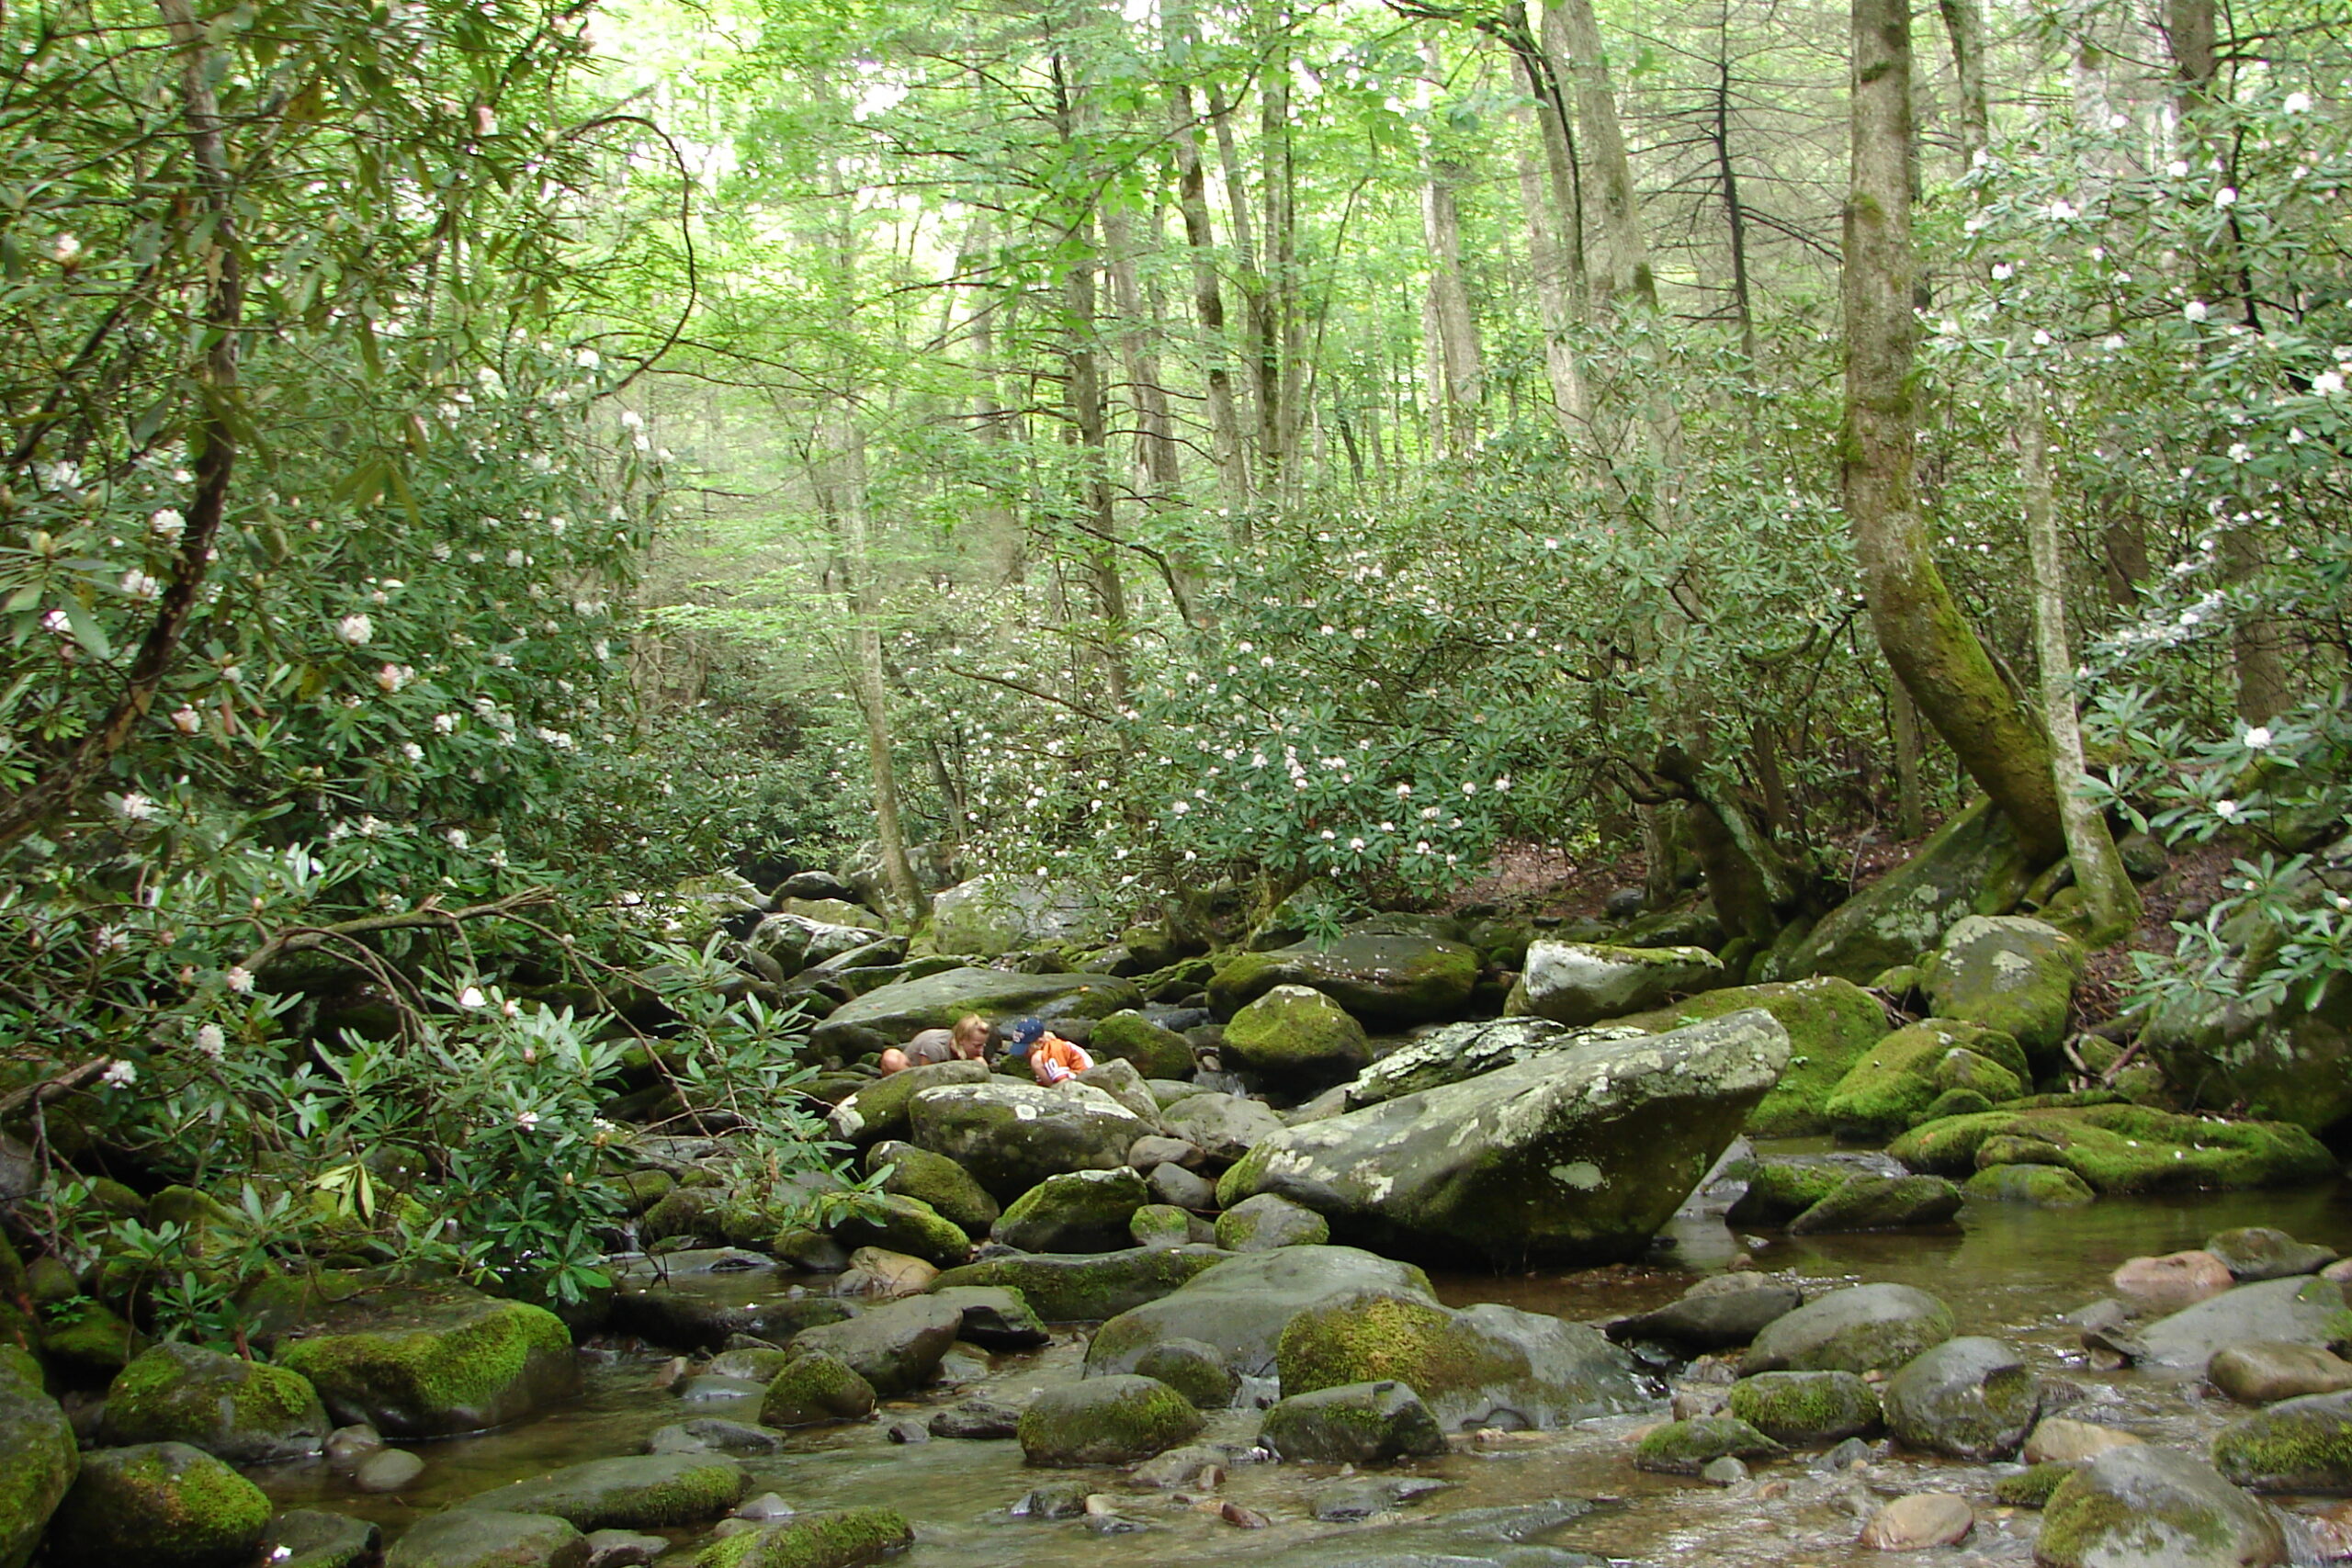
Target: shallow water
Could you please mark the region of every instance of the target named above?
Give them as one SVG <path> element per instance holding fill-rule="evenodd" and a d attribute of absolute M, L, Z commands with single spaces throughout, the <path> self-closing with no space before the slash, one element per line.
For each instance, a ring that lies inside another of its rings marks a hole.
<path fill-rule="evenodd" d="M 774 1490 L 799 1509 L 884 1503 L 903 1511 L 918 1529 L 907 1568 L 1054 1568 L 1057 1564 L 1242 1562 L 1305 1567 L 1360 1562 L 1537 1564 L 1565 1559 L 1545 1546 L 1651 1564 L 1687 1560 L 1734 1566 L 1886 1564 L 1854 1541 L 1860 1521 L 1885 1500 L 1913 1489 L 1960 1490 L 1980 1505 L 1976 1534 L 1933 1560 L 1954 1568 L 2026 1568 L 2039 1516 L 1995 1507 L 1989 1491 L 2003 1469 L 1883 1456 L 1854 1472 L 1815 1472 L 1800 1453 L 1727 1490 L 1633 1470 L 1629 1435 L 1660 1416 L 1621 1417 L 1461 1451 L 1409 1468 L 1453 1485 L 1384 1522 L 1334 1526 L 1312 1521 L 1306 1495 L 1336 1473 L 1329 1466 L 1239 1466 L 1215 1495 L 1271 1517 L 1266 1530 L 1236 1529 L 1199 1498 L 1134 1490 L 1118 1472 L 1031 1472 L 1012 1442 L 888 1443 L 886 1423 L 958 1397 L 940 1391 L 886 1409 L 880 1422 L 803 1432 L 782 1456 L 745 1461 L 755 1494 Z M 1574 1318 L 1607 1317 L 1659 1304 L 1741 1256 L 1822 1290 L 1870 1279 L 1917 1285 L 1951 1303 L 1962 1333 L 1993 1334 L 2021 1345 L 2040 1370 L 2084 1385 L 2103 1418 L 2158 1441 L 2200 1447 L 2233 1408 L 2181 1379 L 2091 1371 L 2061 1314 L 2103 1293 L 2105 1276 L 2126 1257 L 2192 1247 L 2218 1230 L 2259 1223 L 2352 1253 L 2352 1187 L 2337 1182 L 2309 1190 L 2108 1200 L 2074 1211 L 1972 1203 L 1950 1230 L 1794 1238 L 1736 1235 L 1716 1220 L 1679 1220 L 1644 1267 L 1582 1273 L 1443 1277 L 1439 1292 L 1454 1305 L 1489 1300 Z M 402 1498 L 364 1496 L 322 1463 L 254 1472 L 280 1505 L 330 1507 L 380 1521 L 390 1532 L 464 1496 L 587 1459 L 637 1452 L 655 1427 L 699 1415 L 755 1420 L 757 1401 L 688 1405 L 656 1382 L 669 1357 L 632 1352 L 590 1365 L 584 1397 L 543 1417 L 485 1436 L 419 1447 L 427 1472 Z M 1080 1522 L 1033 1522 L 1006 1512 L 1035 1483 L 1081 1478 L 1144 1529 L 1108 1537 Z M 987 1391 L 1000 1400 L 1079 1376 L 1084 1331 L 1066 1332 L 1041 1352 L 998 1357 Z M 1516 1543 L 1483 1512 L 1556 1501 L 1589 1505 L 1521 1522 L 1549 1525 Z M 1257 1416 L 1232 1411 L 1213 1420 L 1207 1438 L 1247 1440 Z M 774 1288 L 739 1276 L 729 1292 Z"/>

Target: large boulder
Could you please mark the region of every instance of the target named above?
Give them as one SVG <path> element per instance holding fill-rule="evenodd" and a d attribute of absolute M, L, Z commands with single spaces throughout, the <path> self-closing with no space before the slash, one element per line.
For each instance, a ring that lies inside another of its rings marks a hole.
<path fill-rule="evenodd" d="M 2237 1403 L 2262 1406 L 2309 1395 L 2339 1393 L 2352 1389 L 2352 1364 L 2320 1346 L 2281 1342 L 2250 1341 L 2227 1347 L 2212 1355 L 2208 1364 L 2205 1376 L 2215 1387 Z"/>
<path fill-rule="evenodd" d="M 1677 994 L 1702 991 L 1724 983 L 1727 974 L 1713 953 L 1698 947 L 1629 948 L 1582 942 L 1538 941 L 1528 948 L 1522 972 L 1506 1002 L 1505 1012 L 1514 1016 L 1536 1016 L 1570 1026 L 1588 1025 L 1658 1007 Z"/>
<path fill-rule="evenodd" d="M 1135 1463 L 1186 1441 L 1203 1430 L 1204 1418 L 1182 1393 L 1152 1378 L 1131 1373 L 1101 1377 L 1047 1389 L 1032 1401 L 1020 1417 L 1017 1433 L 1026 1461 L 1035 1466 L 1067 1467 Z"/>
<path fill-rule="evenodd" d="M 1887 1427 L 1895 1438 L 1909 1448 L 1958 1459 L 1985 1461 L 2014 1453 L 2033 1426 L 2040 1397 L 2036 1381 L 2020 1355 L 2008 1345 L 1984 1337 L 1963 1337 L 1931 1347 L 1901 1367 L 1888 1380 L 1882 1393 Z"/>
<path fill-rule="evenodd" d="M 28 1353 L 13 1345 L 0 1345 L 0 1568 L 25 1568 L 47 1523 L 78 1474 L 80 1459 L 73 1427 L 57 1402 L 45 1393 L 40 1367 Z"/>
<path fill-rule="evenodd" d="M 960 967 L 888 986 L 846 1002 L 812 1028 L 808 1048 L 818 1056 L 854 1056 L 901 1043 L 925 1028 L 948 1028 L 967 1012 L 996 1021 L 1032 1014 L 1050 1018 L 1096 1018 L 1143 1006 L 1146 998 L 1132 981 L 1107 976 L 1071 974 L 1028 975 L 985 967 Z"/>
<path fill-rule="evenodd" d="M 1011 953 L 1058 946 L 1093 946 L 1108 941 L 1114 931 L 1114 919 L 1081 889 L 1045 878 L 1001 873 L 978 876 L 936 894 L 932 900 L 932 938 L 938 951 L 992 958 Z"/>
<path fill-rule="evenodd" d="M 1342 1300 L 1387 1295 L 1435 1305 L 1427 1277 L 1417 1268 L 1346 1247 L 1293 1247 L 1236 1257 L 1218 1253 L 1219 1261 L 1179 1290 L 1120 1314 L 1104 1324 L 1089 1345 L 1085 1368 L 1090 1377 L 1129 1372 L 1152 1347 L 1176 1339 L 1200 1340 L 1216 1348 L 1236 1371 L 1263 1377 L 1275 1371 L 1279 1341 L 1293 1318 L 1312 1306 Z"/>
<path fill-rule="evenodd" d="M 997 1257 L 944 1271 L 932 1283 L 932 1291 L 944 1292 L 968 1286 L 1008 1287 L 1017 1290 L 1040 1318 L 1048 1322 L 1102 1322 L 1170 1294 L 1202 1273 L 1227 1260 L 1231 1255 L 1210 1246 L 1132 1247 L 1104 1254 L 1036 1254 Z"/>
<path fill-rule="evenodd" d="M 1926 1175 L 1882 1176 L 1852 1175 L 1787 1224 L 1791 1235 L 1831 1234 L 1920 1227 L 1949 1222 L 1960 1210 L 1963 1200 L 1960 1189 L 1948 1179 Z"/>
<path fill-rule="evenodd" d="M 1591 1038 L 1630 1038 L 1654 1031 L 1611 1025 L 1604 1032 L 1574 1031 L 1544 1018 L 1516 1017 L 1448 1024 L 1405 1044 L 1361 1071 L 1346 1088 L 1345 1107 L 1352 1111 L 1408 1094 L 1454 1083 Z"/>
<path fill-rule="evenodd" d="M 2255 1491 L 2340 1494 L 2352 1491 L 2352 1393 L 2312 1393 L 2284 1400 L 2229 1423 L 2213 1439 L 2211 1455 L 2217 1469 L 2229 1481 Z"/>
<path fill-rule="evenodd" d="M 746 942 L 752 950 L 775 960 L 785 974 L 791 975 L 884 941 L 888 933 L 872 925 L 832 919 L 797 910 L 766 915 L 752 931 Z"/>
<path fill-rule="evenodd" d="M 2337 1282 L 2315 1277 L 2285 1279 L 2239 1286 L 2132 1330 L 2109 1329 L 2099 1335 L 2100 1344 L 2128 1356 L 2136 1363 L 2203 1372 L 2215 1354 L 2232 1346 L 2263 1342 L 2325 1346 L 2341 1337 L 2345 1300 Z"/>
<path fill-rule="evenodd" d="M 2037 1163 L 2064 1167 L 2101 1194 L 2282 1186 L 2327 1179 L 2337 1164 L 2317 1139 L 2301 1127 L 2277 1122 L 2222 1122 L 2127 1104 L 1987 1111 L 1926 1122 L 1894 1141 L 1887 1151 L 1915 1171 L 1960 1178 L 1985 1166 L 2005 1163 Z"/>
<path fill-rule="evenodd" d="M 2277 1517 L 2203 1461 L 2176 1450 L 2131 1444 L 2100 1452 L 2060 1485 L 2046 1505 L 2034 1552 L 2041 1568 L 2266 1568 L 2290 1561 Z"/>
<path fill-rule="evenodd" d="M 841 1245 L 853 1250 L 876 1247 L 924 1260 L 937 1268 L 963 1263 L 971 1254 L 971 1239 L 965 1231 L 918 1199 L 885 1192 L 862 1196 L 857 1208 L 836 1222 L 831 1234 Z"/>
<path fill-rule="evenodd" d="M 1430 1411 L 1408 1385 L 1390 1380 L 1345 1384 L 1298 1394 L 1287 1394 L 1265 1414 L 1259 1440 L 1288 1461 L 1366 1465 L 1447 1452 L 1447 1441 Z"/>
<path fill-rule="evenodd" d="M 1857 1374 L 1838 1371 L 1763 1372 L 1734 1382 L 1727 1394 L 1728 1413 L 1782 1444 L 1798 1447 L 1826 1446 L 1852 1437 L 1866 1437 L 1877 1433 L 1884 1418 L 1880 1398 L 1869 1383 Z"/>
<path fill-rule="evenodd" d="M 908 1130 L 912 1099 L 924 1089 L 953 1085 L 987 1084 L 995 1078 L 986 1062 L 954 1059 L 944 1062 L 916 1065 L 876 1079 L 841 1100 L 828 1115 L 829 1128 L 836 1139 L 861 1147 L 887 1140 L 904 1140 Z"/>
<path fill-rule="evenodd" d="M 50 1520 L 44 1549 L 46 1561 L 57 1568 L 120 1568 L 134 1562 L 143 1568 L 244 1568 L 269 1525 L 274 1509 L 261 1490 L 220 1460 L 184 1443 L 167 1442 L 96 1450 L 83 1459 L 79 1475 Z"/>
<path fill-rule="evenodd" d="M 1614 1020 L 1605 1027 L 1660 1032 L 1755 1007 L 1772 1014 L 1790 1037 L 1791 1057 L 1788 1068 L 1750 1115 L 1747 1129 L 1752 1135 L 1774 1137 L 1811 1135 L 1833 1130 L 1825 1104 L 1839 1081 L 1860 1056 L 1889 1032 L 1885 1010 L 1875 998 L 1857 985 L 1832 976 L 1706 991 L 1656 1010 Z"/>
<path fill-rule="evenodd" d="M 1163 1111 L 1162 1121 L 1170 1134 L 1200 1148 L 1210 1166 L 1220 1168 L 1235 1164 L 1259 1144 L 1285 1131 L 1286 1123 L 1263 1102 L 1238 1095 L 1211 1092 L 1189 1096 Z"/>
<path fill-rule="evenodd" d="M 1296 1312 L 1281 1332 L 1274 1364 L 1286 1396 L 1392 1379 L 1414 1391 L 1444 1429 L 1550 1429 L 1589 1417 L 1640 1410 L 1650 1403 L 1636 1380 L 1633 1359 L 1591 1327 L 1491 1303 L 1456 1311 L 1403 1294 L 1364 1293 L 1329 1300 Z"/>
<path fill-rule="evenodd" d="M 2080 942 L 2044 922 L 2026 917 L 1970 915 L 1953 923 L 1924 969 L 1925 989 L 1937 1015 L 1974 1023 L 2012 1036 L 2035 1065 L 2052 1069 L 2061 1065 L 2058 1050 L 2066 1034 L 2074 988 L 2086 959 Z"/>
<path fill-rule="evenodd" d="M 922 1294 L 871 1308 L 851 1319 L 807 1330 L 796 1337 L 789 1347 L 796 1351 L 826 1351 L 842 1359 L 885 1398 L 909 1393 L 929 1382 L 959 1334 L 963 1318 L 957 1303 Z"/>
<path fill-rule="evenodd" d="M 473 1495 L 456 1506 L 461 1510 L 559 1517 L 583 1532 L 605 1529 L 663 1529 L 705 1522 L 724 1516 L 741 1500 L 750 1480 L 739 1461 L 720 1453 L 631 1456 L 604 1459 L 569 1466 L 546 1476 L 516 1482 Z"/>
<path fill-rule="evenodd" d="M 1102 1252 L 1124 1250 L 1132 1244 L 1129 1228 L 1133 1213 L 1151 1199 L 1142 1176 L 1125 1167 L 1114 1169 L 1089 1169 L 1050 1176 L 1015 1200 L 996 1223 L 992 1238 L 1000 1244 L 1033 1252 Z"/>
<path fill-rule="evenodd" d="M 1001 1205 L 955 1160 L 900 1140 L 887 1140 L 868 1149 L 863 1164 L 869 1174 L 888 1169 L 880 1183 L 882 1191 L 926 1202 L 933 1213 L 970 1235 L 987 1235 L 1001 1214 Z"/>
<path fill-rule="evenodd" d="M 267 1463 L 320 1454 L 331 1426 L 319 1394 L 306 1379 L 285 1369 L 178 1342 L 167 1342 L 148 1350 L 119 1373 L 108 1389 L 99 1436 L 107 1447 L 173 1441 L 185 1442 L 237 1465 Z"/>
<path fill-rule="evenodd" d="M 1124 1060 L 1132 1063 L 1146 1078 L 1179 1079 L 1188 1077 L 1196 1069 L 1192 1047 L 1184 1036 L 1132 1010 L 1114 1013 L 1099 1021 L 1088 1039 L 1088 1050 L 1099 1061 Z"/>
<path fill-rule="evenodd" d="M 1854 1062 L 1824 1100 L 1821 1112 L 1833 1127 L 1850 1135 L 1881 1138 L 1894 1136 L 1927 1118 L 1940 1095 L 1949 1088 L 1965 1085 L 1987 1091 L 1982 1103 L 2014 1098 L 2024 1092 L 2030 1081 L 2028 1060 L 2013 1037 L 1970 1023 L 1930 1018 L 1885 1035 Z"/>
<path fill-rule="evenodd" d="M 1920 953 L 1932 950 L 1951 925 L 1969 914 L 2005 914 L 2016 907 L 2038 868 L 2025 863 L 2013 826 L 1984 798 L 1946 822 L 1911 858 L 1870 885 L 1818 922 L 1777 965 L 1779 978 L 1827 974 L 1864 985 L 1890 967 L 1912 963 Z"/>
<path fill-rule="evenodd" d="M 693 1559 L 694 1568 L 855 1568 L 896 1555 L 913 1543 L 913 1531 L 902 1514 L 882 1506 L 806 1512 L 760 1529 L 716 1540 Z"/>
<path fill-rule="evenodd" d="M 2315 1273 L 2336 1260 L 2336 1249 L 2324 1245 L 2300 1242 L 2285 1232 L 2263 1225 L 2228 1229 L 2207 1238 L 2204 1250 L 2221 1261 L 2237 1281 L 2251 1282 Z"/>
<path fill-rule="evenodd" d="M 956 1161 L 1000 1202 L 1009 1202 L 1050 1176 L 1082 1170 L 1114 1170 L 1125 1166 L 1128 1148 L 1154 1128 L 1102 1089 L 1071 1081 L 1048 1088 L 1003 1078 L 982 1084 L 960 1084 L 925 1089 L 913 1097 L 910 1142 Z"/>
<path fill-rule="evenodd" d="M 1337 1239 L 1453 1265 L 1518 1266 L 1534 1260 L 1608 1261 L 1637 1256 L 1699 1181 L 1787 1063 L 1787 1036 L 1768 1013 L 1750 1010 L 1660 1035 L 1571 1046 L 1469 1079 L 1292 1128 L 1257 1146 L 1221 1180 L 1217 1195 L 1227 1207 L 1259 1192 L 1273 1191 L 1325 1214 Z"/>
<path fill-rule="evenodd" d="M 761 1405 L 761 1425 L 769 1427 L 786 1427 L 864 1419 L 873 1412 L 878 1397 L 873 1384 L 839 1355 L 817 1348 L 794 1357 L 770 1380 Z"/>
<path fill-rule="evenodd" d="M 1777 1371 L 1846 1371 L 1859 1375 L 1897 1369 L 1926 1349 L 1951 1338 L 1955 1321 L 1949 1306 L 1929 1293 L 1897 1283 L 1879 1282 L 1834 1291 L 1774 1320 L 1757 1336 L 1741 1365 L 1743 1375 Z"/>
<path fill-rule="evenodd" d="M 1363 1027 L 1350 1013 L 1320 991 L 1300 985 L 1277 985 L 1236 1011 L 1225 1029 L 1221 1049 L 1225 1063 L 1278 1084 L 1317 1088 L 1350 1077 L 1369 1062 L 1372 1053 Z"/>
<path fill-rule="evenodd" d="M 485 1509 L 454 1509 L 419 1520 L 386 1552 L 385 1568 L 588 1568 L 592 1554 L 586 1537 L 569 1522 L 552 1516 L 507 1513 Z"/>
<path fill-rule="evenodd" d="M 277 1361 L 309 1381 L 338 1423 L 369 1422 L 389 1438 L 456 1436 L 504 1424 L 576 1393 L 580 1382 L 571 1335 L 560 1318 L 541 1308 L 453 1287 L 388 1292 L 335 1304 L 277 1345 Z"/>
<path fill-rule="evenodd" d="M 1319 990 L 1369 1027 L 1399 1028 L 1456 1017 L 1467 1007 L 1482 964 L 1476 950 L 1458 942 L 1397 931 L 1368 929 L 1374 921 L 1349 929 L 1327 946 L 1309 940 L 1271 951 L 1241 953 L 1217 971 L 1207 987 L 1211 1008 L 1228 1017 L 1278 985 L 1302 985 Z"/>

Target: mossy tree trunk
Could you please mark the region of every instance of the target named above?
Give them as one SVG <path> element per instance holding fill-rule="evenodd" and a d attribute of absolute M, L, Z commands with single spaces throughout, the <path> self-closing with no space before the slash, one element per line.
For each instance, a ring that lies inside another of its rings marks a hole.
<path fill-rule="evenodd" d="M 1912 141 L 1910 9 L 1900 0 L 1853 0 L 1849 196 L 1846 206 L 1842 288 L 1846 344 L 1846 406 L 1843 439 L 1843 495 L 1874 627 L 1883 653 L 1928 722 L 2016 827 L 2028 857 L 2044 865 L 2064 854 L 2065 842 L 2048 739 L 2003 682 L 1934 562 L 1914 486 L 1916 323 L 1913 299 L 1917 265 L 1912 236 L 1908 150 Z"/>

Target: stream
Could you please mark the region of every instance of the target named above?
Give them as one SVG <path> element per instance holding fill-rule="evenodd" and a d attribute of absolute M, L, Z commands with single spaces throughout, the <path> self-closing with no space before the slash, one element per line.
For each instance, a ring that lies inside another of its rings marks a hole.
<path fill-rule="evenodd" d="M 1979 1525 L 1965 1543 L 1935 1555 L 1939 1564 L 2030 1565 L 2039 1514 L 1996 1506 L 1991 1485 L 2008 1467 L 1895 1455 L 1838 1472 L 1799 1451 L 1727 1489 L 1633 1469 L 1631 1436 L 1664 1415 L 1609 1417 L 1551 1434 L 1517 1434 L 1403 1468 L 1449 1487 L 1369 1524 L 1315 1522 L 1306 1495 L 1336 1473 L 1331 1466 L 1238 1465 L 1215 1495 L 1270 1517 L 1264 1530 L 1238 1529 L 1196 1495 L 1133 1490 L 1119 1472 L 1030 1471 L 1014 1441 L 889 1442 L 887 1424 L 984 1387 L 1002 1400 L 1079 1376 L 1087 1329 L 1075 1329 L 1038 1352 L 997 1355 L 989 1382 L 885 1405 L 876 1422 L 797 1430 L 786 1452 L 744 1461 L 754 1495 L 773 1490 L 799 1510 L 877 1504 L 900 1509 L 918 1534 L 906 1568 L 1042 1568 L 1114 1562 L 1137 1564 L 1560 1563 L 1568 1551 L 1623 1562 L 1778 1566 L 1886 1563 L 1855 1541 L 1860 1522 L 1891 1497 L 1919 1490 L 1961 1491 L 1978 1506 Z M 2074 1210 L 1972 1201 L 1953 1228 L 1788 1238 L 1739 1235 L 1713 1218 L 1678 1218 L 1645 1264 L 1581 1273 L 1439 1277 L 1439 1294 L 1453 1306 L 1491 1301 L 1578 1320 L 1657 1307 L 1738 1257 L 1804 1283 L 1809 1298 L 1843 1284 L 1890 1280 L 1928 1290 L 1952 1305 L 1961 1333 L 1996 1336 L 2021 1346 L 2037 1371 L 2081 1385 L 2094 1417 L 2160 1443 L 2199 1450 L 2238 1408 L 2197 1382 L 2155 1372 L 2092 1371 L 2064 1314 L 2106 1293 L 2106 1275 L 2129 1257 L 2192 1248 L 2221 1229 L 2261 1224 L 2352 1253 L 2352 1188 L 2340 1181 L 2301 1190 L 2110 1198 Z M 583 1397 L 537 1418 L 485 1435 L 417 1447 L 426 1472 L 400 1497 L 364 1495 L 322 1461 L 249 1472 L 281 1507 L 322 1507 L 376 1520 L 393 1537 L 417 1517 L 486 1489 L 591 1459 L 639 1452 L 653 1429 L 698 1416 L 756 1421 L 758 1400 L 687 1404 L 661 1383 L 667 1353 L 592 1348 Z M 1083 1521 L 1037 1522 L 1008 1512 L 1034 1485 L 1073 1479 L 1115 1497 L 1118 1515 L 1145 1528 L 1108 1537 Z M 1216 1412 L 1204 1438 L 1245 1441 L 1255 1432 L 1256 1411 Z M 740 1275 L 694 1282 L 696 1288 L 754 1293 L 776 1289 L 773 1277 Z M 1498 1533 L 1494 1511 L 1557 1503 Z M 1826 1140 L 1760 1144 L 1765 1154 L 1817 1151 Z"/>

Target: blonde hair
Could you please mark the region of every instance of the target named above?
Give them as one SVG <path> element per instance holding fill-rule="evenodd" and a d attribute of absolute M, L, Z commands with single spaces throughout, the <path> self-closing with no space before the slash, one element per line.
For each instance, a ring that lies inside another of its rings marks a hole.
<path fill-rule="evenodd" d="M 991 1027 L 987 1020 L 977 1014 L 967 1014 L 956 1021 L 950 1032 L 957 1043 L 985 1043 Z"/>

